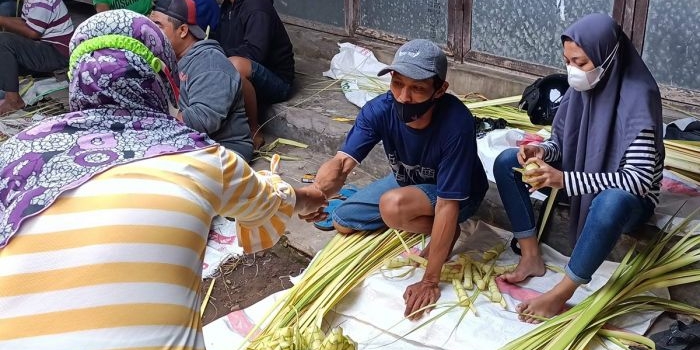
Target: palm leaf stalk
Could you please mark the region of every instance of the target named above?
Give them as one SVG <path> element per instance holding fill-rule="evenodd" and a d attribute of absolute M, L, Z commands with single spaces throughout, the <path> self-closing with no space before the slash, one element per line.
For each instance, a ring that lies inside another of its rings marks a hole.
<path fill-rule="evenodd" d="M 692 220 L 699 213 L 696 211 L 671 231 L 666 226 L 654 241 L 636 253 L 634 247 L 627 253 L 606 284 L 580 303 L 567 311 L 546 321 L 538 327 L 504 346 L 501 350 L 526 350 L 585 349 L 593 340 L 598 341 L 601 336 L 648 346 L 654 343 L 643 336 L 624 332 L 615 332 L 605 328 L 607 322 L 616 317 L 634 311 L 666 311 L 686 314 L 700 320 L 700 309 L 679 302 L 648 295 L 649 291 L 700 281 L 700 269 L 687 269 L 691 265 L 700 261 L 700 225 L 696 225 L 676 242 L 672 244 L 672 239 L 685 230 Z"/>
<path fill-rule="evenodd" d="M 275 341 L 279 329 L 291 328 L 297 334 L 303 335 L 318 334 L 322 327 L 323 317 L 354 288 L 388 261 L 404 251 L 406 246 L 411 247 L 421 242 L 422 235 L 389 229 L 370 232 L 361 232 L 350 235 L 337 234 L 315 258 L 305 272 L 301 280 L 284 295 L 277 302 L 250 333 L 246 339 L 251 339 L 256 332 L 261 331 L 250 344 L 244 344 L 249 349 L 270 349 L 270 341 Z M 352 342 L 346 335 L 342 343 L 349 349 Z M 329 335 L 337 336 L 339 328 L 335 328 Z"/>

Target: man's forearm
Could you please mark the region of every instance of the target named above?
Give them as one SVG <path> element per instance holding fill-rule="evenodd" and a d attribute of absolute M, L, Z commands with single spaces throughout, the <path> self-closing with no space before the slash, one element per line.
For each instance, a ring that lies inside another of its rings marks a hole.
<path fill-rule="evenodd" d="M 436 204 L 434 220 L 431 235 L 430 251 L 428 257 L 428 262 L 425 273 L 423 277 L 423 281 L 437 284 L 440 280 L 440 275 L 442 267 L 447 259 L 452 249 L 452 244 L 456 231 L 459 208 L 459 201 L 444 200 L 438 199 L 438 203 Z"/>
<path fill-rule="evenodd" d="M 41 38 L 40 34 L 29 27 L 27 25 L 24 20 L 20 18 L 10 17 L 0 17 L 0 27 L 4 28 L 5 31 L 17 34 L 22 36 L 33 40 L 37 40 Z"/>

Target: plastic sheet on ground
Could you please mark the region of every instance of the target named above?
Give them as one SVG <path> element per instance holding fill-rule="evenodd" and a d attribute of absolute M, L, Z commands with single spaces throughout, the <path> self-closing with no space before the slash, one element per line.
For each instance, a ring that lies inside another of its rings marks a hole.
<path fill-rule="evenodd" d="M 358 343 L 358 349 L 398 349 L 402 350 L 417 349 L 497 349 L 537 326 L 518 321 L 515 307 L 521 300 L 532 298 L 551 288 L 561 279 L 562 275 L 548 270 L 545 276 L 531 279 L 519 285 L 499 283 L 499 287 L 507 302 L 507 310 L 479 295 L 475 304 L 478 316 L 470 312 L 460 321 L 464 308 L 456 308 L 443 316 L 410 334 L 405 335 L 415 329 L 430 317 L 440 313 L 441 309 L 433 310 L 429 316 L 417 321 L 408 321 L 403 318 L 404 305 L 402 295 L 407 286 L 420 280 L 423 270 L 416 270 L 414 274 L 406 278 L 393 279 L 385 273 L 375 273 L 356 288 L 326 317 L 326 326 L 341 326 L 345 333 Z M 228 350 L 240 348 L 246 336 L 256 322 L 261 319 L 278 298 L 283 296 L 284 291 L 273 295 L 244 310 L 235 311 L 205 326 L 203 330 L 206 347 L 210 350 Z M 512 237 L 511 233 L 480 222 L 463 226 L 462 241 L 457 245 L 484 252 L 499 242 L 508 243 Z M 613 325 L 640 334 L 645 332 L 658 313 L 633 313 L 614 320 Z M 617 263 L 605 262 L 595 274 L 591 283 L 579 289 L 572 298 L 571 303 L 578 303 L 605 283 L 616 267 Z M 563 267 L 569 259 L 543 244 L 543 254 L 547 264 Z M 457 299 L 451 284 L 441 282 L 441 294 L 440 303 L 450 303 Z M 508 249 L 497 261 L 498 265 L 517 263 L 518 257 Z M 659 296 L 668 298 L 668 291 L 664 289 L 657 292 Z M 408 267 L 390 272 L 396 275 L 402 273 Z"/>
<path fill-rule="evenodd" d="M 221 264 L 225 262 L 230 258 L 243 255 L 243 249 L 238 245 L 237 238 L 236 227 L 234 222 L 222 217 L 215 217 L 211 226 L 204 257 L 203 266 L 202 279 L 214 276 L 217 272 Z"/>

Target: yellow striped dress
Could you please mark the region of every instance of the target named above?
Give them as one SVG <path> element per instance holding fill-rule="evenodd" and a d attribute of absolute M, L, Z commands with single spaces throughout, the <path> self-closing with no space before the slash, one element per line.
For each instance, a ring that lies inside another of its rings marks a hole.
<path fill-rule="evenodd" d="M 199 312 L 202 261 L 211 220 L 216 215 L 236 218 L 239 229 L 239 241 L 247 252 L 267 248 L 276 243 L 293 211 L 295 198 L 292 188 L 277 178 L 265 177 L 253 171 L 244 161 L 222 147 L 216 146 L 182 154 L 162 156 L 118 166 L 93 178 L 78 188 L 65 192 L 42 214 L 27 220 L 5 248 L 0 249 L 0 349 L 204 349 Z"/>

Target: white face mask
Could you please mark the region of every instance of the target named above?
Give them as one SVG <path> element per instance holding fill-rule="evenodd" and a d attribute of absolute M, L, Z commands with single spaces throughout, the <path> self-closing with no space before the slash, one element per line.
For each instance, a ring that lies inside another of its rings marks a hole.
<path fill-rule="evenodd" d="M 590 71 L 586 72 L 577 67 L 571 65 L 567 65 L 567 78 L 569 85 L 577 91 L 587 91 L 593 89 L 601 79 L 615 56 L 619 45 L 619 41 L 612 52 L 600 66 L 596 67 Z"/>

